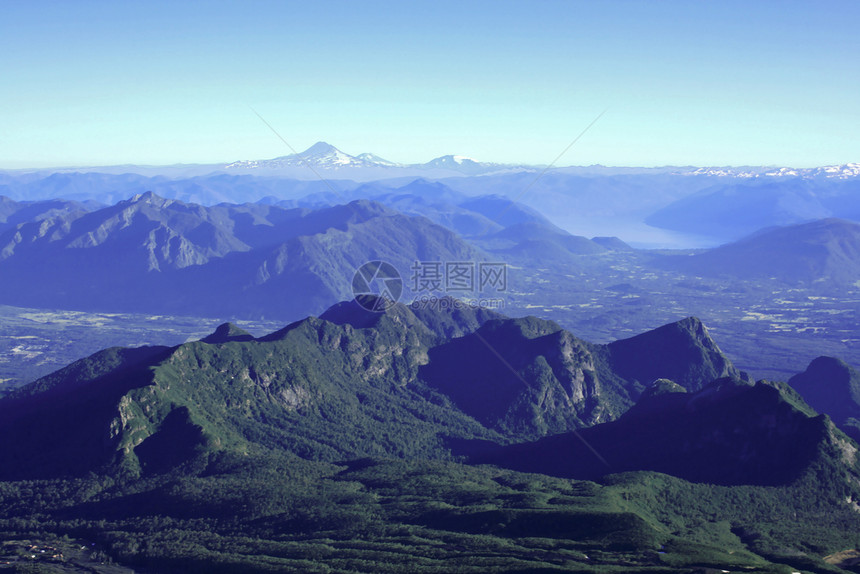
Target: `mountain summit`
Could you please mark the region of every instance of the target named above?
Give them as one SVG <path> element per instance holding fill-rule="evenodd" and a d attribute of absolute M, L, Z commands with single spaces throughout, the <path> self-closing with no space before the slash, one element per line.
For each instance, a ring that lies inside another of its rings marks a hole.
<path fill-rule="evenodd" d="M 248 169 L 275 170 L 294 167 L 313 168 L 338 171 L 347 168 L 382 168 L 393 167 L 397 165 L 372 154 L 362 154 L 358 156 L 349 155 L 330 144 L 320 141 L 302 152 L 267 160 L 238 161 L 225 166 L 227 170 Z"/>

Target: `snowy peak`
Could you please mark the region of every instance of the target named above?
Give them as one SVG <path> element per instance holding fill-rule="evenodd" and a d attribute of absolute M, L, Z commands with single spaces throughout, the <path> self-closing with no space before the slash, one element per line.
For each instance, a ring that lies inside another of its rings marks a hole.
<path fill-rule="evenodd" d="M 324 167 L 330 169 L 337 169 L 338 167 L 355 166 L 361 167 L 362 161 L 339 150 L 335 147 L 325 142 L 318 142 L 298 155 L 297 159 L 306 161 L 316 166 Z M 296 156 L 289 156 L 284 159 L 296 158 Z"/>
<path fill-rule="evenodd" d="M 269 160 L 260 160 L 238 161 L 227 165 L 225 169 L 256 169 L 273 170 L 298 167 L 331 170 L 338 170 L 346 168 L 379 168 L 396 167 L 400 165 L 368 153 L 357 156 L 352 156 L 325 142 L 319 141 L 301 153 L 283 156 Z"/>
<path fill-rule="evenodd" d="M 816 179 L 824 178 L 831 179 L 848 179 L 860 177 L 860 163 L 849 163 L 845 164 L 810 168 L 772 167 L 704 167 L 674 172 L 678 175 L 689 175 L 753 179 L 756 178 L 793 178 Z"/>
<path fill-rule="evenodd" d="M 813 169 L 821 176 L 843 179 L 856 177 L 860 177 L 860 163 L 848 163 L 840 165 L 828 166 Z"/>
<path fill-rule="evenodd" d="M 413 164 L 399 164 L 368 152 L 353 156 L 324 141 L 319 141 L 302 152 L 266 160 L 242 160 L 227 165 L 223 168 L 232 171 L 248 170 L 278 172 L 288 172 L 292 175 L 311 174 L 311 170 L 318 172 L 337 172 L 337 178 L 350 178 L 362 181 L 403 175 L 422 176 L 428 172 L 433 172 L 431 178 L 443 175 L 484 175 L 539 170 L 541 166 L 484 162 L 464 155 L 444 155 L 425 163 Z M 792 178 L 817 179 L 851 179 L 860 177 L 860 162 L 812 168 L 801 168 L 762 166 L 690 167 L 634 168 L 634 172 L 653 170 L 680 176 L 700 176 L 739 179 Z M 600 166 L 592 166 L 588 168 L 574 168 L 599 173 L 619 173 L 619 168 L 608 168 Z M 632 168 L 622 168 L 621 173 Z"/>
<path fill-rule="evenodd" d="M 495 164 L 482 164 L 473 159 L 466 156 L 458 155 L 446 155 L 434 159 L 423 165 L 428 167 L 443 168 L 451 168 L 475 166 L 487 165 L 487 166 Z"/>
<path fill-rule="evenodd" d="M 785 167 L 768 169 L 763 175 L 767 177 L 800 177 L 808 179 L 826 178 L 831 179 L 846 179 L 860 176 L 860 163 L 850 163 L 846 164 L 798 169 Z"/>
<path fill-rule="evenodd" d="M 481 175 L 511 171 L 533 170 L 533 167 L 480 162 L 472 158 L 461 155 L 450 155 L 442 156 L 423 164 L 402 164 L 390 161 L 372 153 L 366 152 L 355 156 L 348 154 L 325 142 L 319 141 L 301 153 L 283 156 L 268 160 L 246 160 L 234 162 L 223 167 L 228 170 L 283 171 L 299 172 L 308 170 L 340 172 L 339 177 L 361 178 L 366 175 L 373 174 L 378 177 L 386 177 L 392 175 L 418 175 L 428 171 L 433 172 L 445 171 L 452 174 L 473 175 Z M 397 170 L 397 174 L 390 173 Z"/>
<path fill-rule="evenodd" d="M 446 155 L 434 159 L 427 163 L 413 166 L 418 168 L 430 170 L 436 170 L 440 169 L 458 172 L 467 175 L 481 175 L 514 170 L 519 171 L 533 169 L 527 166 L 517 166 L 485 162 L 480 162 L 467 156 L 459 155 Z"/>
<path fill-rule="evenodd" d="M 299 155 L 307 157 L 338 155 L 338 154 L 345 155 L 333 145 L 326 143 L 328 142 L 319 141 L 307 149 Z"/>
<path fill-rule="evenodd" d="M 382 166 L 395 167 L 400 167 L 403 165 L 393 162 L 392 162 L 372 153 L 362 153 L 355 157 L 358 159 L 370 163 Z"/>

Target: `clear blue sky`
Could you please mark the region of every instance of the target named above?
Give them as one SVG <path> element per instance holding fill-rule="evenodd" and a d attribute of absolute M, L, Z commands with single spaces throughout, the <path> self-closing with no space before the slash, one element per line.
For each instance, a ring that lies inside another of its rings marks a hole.
<path fill-rule="evenodd" d="M 352 154 L 369 151 L 398 162 L 422 162 L 447 153 L 463 154 L 487 161 L 549 163 L 605 108 L 607 112 L 558 165 L 787 165 L 800 167 L 860 161 L 860 2 L 635 1 L 431 2 L 248 2 L 5 2 L 0 29 L 0 167 L 214 162 L 269 158 L 290 153 L 250 109 L 255 108 L 298 150 L 323 139 Z"/>

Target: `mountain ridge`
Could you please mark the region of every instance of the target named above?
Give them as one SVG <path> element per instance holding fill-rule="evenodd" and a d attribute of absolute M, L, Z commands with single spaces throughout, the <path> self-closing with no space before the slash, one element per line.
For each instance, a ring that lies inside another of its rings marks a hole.
<path fill-rule="evenodd" d="M 268 160 L 243 160 L 223 165 L 224 170 L 265 170 L 276 171 L 294 168 L 319 169 L 326 171 L 338 171 L 350 169 L 371 170 L 383 173 L 387 170 L 396 170 L 404 172 L 436 172 L 466 175 L 480 175 L 511 170 L 533 170 L 535 167 L 508 165 L 484 162 L 480 162 L 468 157 L 456 155 L 446 155 L 435 158 L 425 163 L 413 164 L 402 164 L 390 161 L 368 152 L 362 153 L 354 156 L 343 152 L 334 146 L 320 140 L 304 151 Z"/>
<path fill-rule="evenodd" d="M 0 284 L 4 301 L 31 306 L 193 314 L 204 316 L 281 316 L 290 320 L 309 310 L 320 312 L 351 294 L 351 279 L 359 267 L 370 260 L 385 260 L 407 274 L 414 261 L 484 261 L 487 256 L 451 231 L 422 217 L 403 215 L 376 202 L 360 199 L 347 204 L 312 210 L 259 204 L 204 206 L 166 199 L 149 192 L 92 212 L 80 211 L 21 224 L 0 234 L 0 269 L 16 275 L 17 281 Z"/>
<path fill-rule="evenodd" d="M 605 347 L 584 342 L 551 322 L 531 317 L 512 319 L 481 309 L 446 307 L 430 311 L 397 304 L 380 313 L 371 313 L 355 303 L 345 302 L 331 307 L 321 318 L 309 317 L 258 339 L 227 323 L 203 339 L 170 348 L 108 349 L 22 388 L 0 403 L 0 436 L 13 432 L 27 440 L 1 441 L 0 460 L 23 460 L 28 452 L 38 449 L 43 472 L 86 467 L 97 460 L 136 473 L 178 462 L 161 444 L 171 435 L 186 446 L 186 455 L 213 449 L 284 448 L 302 456 L 336 461 L 338 457 L 411 452 L 434 458 L 450 456 L 441 436 L 506 442 L 535 438 L 618 418 L 640 394 L 636 382 L 616 375 Z M 46 410 L 62 423 L 79 429 L 58 441 L 43 442 L 50 429 L 37 414 Z M 373 441 L 379 424 L 393 436 L 409 435 L 409 446 L 399 438 L 386 446 Z M 701 359 L 689 354 L 687 360 L 704 362 L 692 370 L 704 379 L 721 373 Z M 90 446 L 75 464 L 65 455 L 73 442 Z M 352 428 L 354 446 L 338 445 L 337 433 Z M 321 421 L 340 421 L 326 431 Z M 78 409 L 65 409 L 71 396 Z M 134 454 L 144 444 L 143 460 Z M 684 348 L 676 339 L 666 346 Z M 685 381 L 692 389 L 705 383 Z M 642 335 L 630 345 L 643 345 Z M 72 422 L 83 415 L 86 424 Z M 16 466 L 0 465 L 13 473 Z"/>

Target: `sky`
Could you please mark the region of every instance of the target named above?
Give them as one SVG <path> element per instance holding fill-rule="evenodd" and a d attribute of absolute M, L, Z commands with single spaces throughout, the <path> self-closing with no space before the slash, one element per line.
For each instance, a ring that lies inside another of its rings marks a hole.
<path fill-rule="evenodd" d="M 326 140 L 348 154 L 371 152 L 398 163 L 419 163 L 451 153 L 502 163 L 549 164 L 594 121 L 556 165 L 769 165 L 807 167 L 860 161 L 860 33 L 860 1 L 725 1 L 337 2 L 158 2 L 4 2 L 0 37 L 0 168 L 133 164 L 215 163 L 283 156 L 292 152 L 254 113 L 259 113 L 295 150 Z"/>

